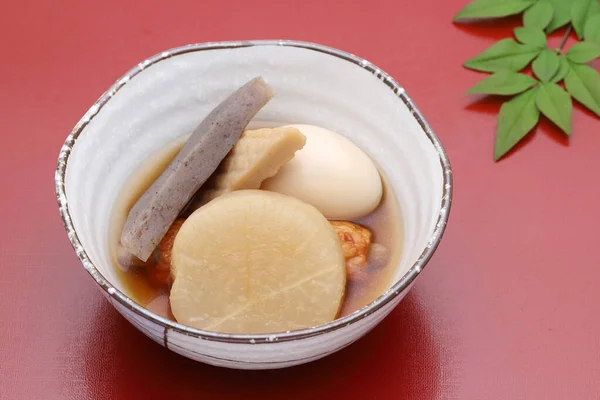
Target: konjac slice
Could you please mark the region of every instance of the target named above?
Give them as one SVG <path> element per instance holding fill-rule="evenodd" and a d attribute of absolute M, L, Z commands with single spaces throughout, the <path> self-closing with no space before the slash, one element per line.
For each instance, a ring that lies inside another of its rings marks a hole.
<path fill-rule="evenodd" d="M 291 127 L 282 127 L 278 128 L 268 128 L 249 130 L 244 131 L 238 141 L 210 179 L 203 185 L 196 199 L 190 209 L 194 210 L 225 193 L 238 190 L 251 189 L 259 189 L 261 184 L 264 180 L 273 176 L 278 172 L 281 166 L 292 159 L 296 151 L 302 149 L 306 142 L 306 138 L 298 129 Z"/>
<path fill-rule="evenodd" d="M 174 281 L 170 295 L 172 311 L 178 322 L 195 328 L 228 333 L 271 333 L 310 327 L 331 321 L 336 317 L 343 297 L 346 277 L 345 261 L 336 232 L 331 225 L 317 209 L 293 197 L 259 190 L 243 190 L 224 194 L 193 213 L 182 226 L 175 239 L 172 254 L 172 270 Z"/>
<path fill-rule="evenodd" d="M 159 243 L 173 222 L 193 195 L 212 174 L 233 146 L 251 119 L 274 95 L 273 91 L 263 79 L 258 77 L 245 84 L 216 107 L 200 124 L 194 131 L 181 150 L 167 168 L 139 199 L 130 211 L 121 236 L 121 243 L 134 255 L 142 261 L 146 261 Z"/>

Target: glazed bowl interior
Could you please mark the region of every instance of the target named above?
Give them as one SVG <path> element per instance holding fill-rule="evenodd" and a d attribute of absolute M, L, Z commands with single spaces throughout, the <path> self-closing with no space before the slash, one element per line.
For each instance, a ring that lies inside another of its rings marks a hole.
<path fill-rule="evenodd" d="M 85 253 L 90 262 L 86 267 L 96 279 L 103 279 L 118 291 L 124 291 L 112 264 L 109 248 L 109 227 L 114 205 L 127 179 L 148 156 L 170 142 L 187 134 L 223 99 L 250 79 L 261 75 L 274 89 L 277 95 L 255 118 L 254 125 L 262 122 L 313 124 L 327 128 L 346 136 L 366 152 L 376 162 L 396 196 L 401 211 L 404 234 L 399 245 L 403 250 L 395 268 L 394 278 L 390 285 L 394 290 L 411 269 L 417 273 L 441 235 L 440 222 L 446 222 L 443 215 L 447 181 L 443 151 L 400 88 L 393 85 L 391 79 L 366 62 L 360 65 L 332 54 L 292 45 L 284 46 L 272 42 L 252 46 L 222 47 L 195 49 L 191 47 L 157 57 L 140 65 L 111 88 L 106 96 L 89 111 L 76 129 L 76 137 L 66 164 L 64 183 L 66 211 L 74 229 L 71 239 L 82 243 L 77 252 Z"/>

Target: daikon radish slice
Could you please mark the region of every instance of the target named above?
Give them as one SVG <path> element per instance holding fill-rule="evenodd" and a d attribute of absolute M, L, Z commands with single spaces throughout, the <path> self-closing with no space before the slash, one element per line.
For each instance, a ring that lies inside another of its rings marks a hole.
<path fill-rule="evenodd" d="M 316 208 L 290 196 L 259 190 L 242 190 L 224 194 L 193 213 L 182 226 L 175 239 L 172 254 L 172 264 L 174 280 L 170 295 L 172 311 L 178 322 L 195 328 L 228 333 L 272 333 L 311 327 L 332 321 L 336 317 L 343 298 L 346 278 L 345 259 L 336 233 L 332 226 Z"/>

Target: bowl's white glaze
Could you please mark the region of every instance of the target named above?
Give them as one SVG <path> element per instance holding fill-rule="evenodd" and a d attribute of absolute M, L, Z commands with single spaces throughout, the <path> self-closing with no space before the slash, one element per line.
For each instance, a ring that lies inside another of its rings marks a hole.
<path fill-rule="evenodd" d="M 139 64 L 110 88 L 86 114 L 71 133 L 61 151 L 56 174 L 56 186 L 60 210 L 70 239 L 83 264 L 118 311 L 148 337 L 182 355 L 206 363 L 233 368 L 260 369 L 286 367 L 315 360 L 347 346 L 369 331 L 395 307 L 408 290 L 437 247 L 447 221 L 452 191 L 451 172 L 447 157 L 438 140 L 402 88 L 386 74 L 365 60 L 331 48 L 307 43 L 283 41 L 260 41 L 256 42 L 229 42 L 193 45 L 166 51 Z M 383 171 L 397 196 L 404 221 L 404 248 L 391 288 L 367 307 L 332 323 L 305 330 L 271 335 L 229 335 L 197 330 L 164 319 L 144 309 L 126 296 L 111 264 L 108 236 L 112 208 L 126 179 L 146 157 L 170 141 L 190 132 L 215 105 L 248 80 L 260 74 L 276 91 L 276 97 L 257 115 L 256 120 L 311 124 L 321 126 L 343 134 L 369 154 Z"/>

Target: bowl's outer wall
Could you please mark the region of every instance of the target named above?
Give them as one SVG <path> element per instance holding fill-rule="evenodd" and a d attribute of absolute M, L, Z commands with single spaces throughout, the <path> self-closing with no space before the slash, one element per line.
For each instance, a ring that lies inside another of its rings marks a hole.
<path fill-rule="evenodd" d="M 295 366 L 313 361 L 338 351 L 354 342 L 374 328 L 382 319 L 388 315 L 407 293 L 408 289 L 401 293 L 377 312 L 353 324 L 309 338 L 305 338 L 294 341 L 280 342 L 274 341 L 265 346 L 264 344 L 234 344 L 209 341 L 186 335 L 164 328 L 135 313 L 118 302 L 107 296 L 112 305 L 134 326 L 149 338 L 172 351 L 194 360 L 217 366 L 238 369 L 274 369 Z"/>

